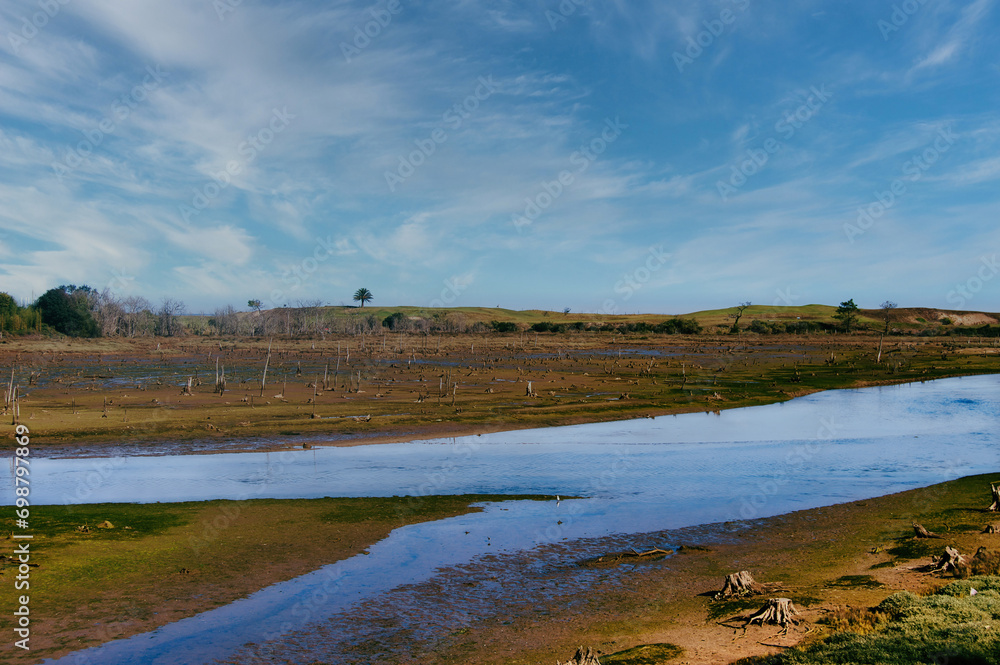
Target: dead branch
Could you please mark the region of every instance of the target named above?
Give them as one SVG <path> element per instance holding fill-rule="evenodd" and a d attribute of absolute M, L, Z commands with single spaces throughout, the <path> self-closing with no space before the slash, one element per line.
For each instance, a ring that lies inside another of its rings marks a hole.
<path fill-rule="evenodd" d="M 929 531 L 919 523 L 913 522 L 912 526 L 915 532 L 915 538 L 928 539 L 935 538 L 939 539 L 943 537 L 940 535 Z"/>

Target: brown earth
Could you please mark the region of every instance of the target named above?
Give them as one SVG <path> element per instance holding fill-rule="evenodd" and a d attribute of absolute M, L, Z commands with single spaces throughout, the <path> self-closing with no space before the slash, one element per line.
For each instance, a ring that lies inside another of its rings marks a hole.
<path fill-rule="evenodd" d="M 180 453 L 283 448 L 305 444 L 344 445 L 438 437 L 759 405 L 822 390 L 1000 371 L 999 343 L 977 338 L 889 337 L 877 364 L 878 337 L 869 335 L 761 336 L 669 336 L 645 333 L 629 336 L 574 332 L 559 334 L 462 335 L 440 336 L 408 335 L 357 336 L 322 340 L 275 339 L 267 361 L 268 340 L 223 340 L 201 337 L 119 340 L 15 339 L 0 344 L 0 367 L 12 369 L 20 397 L 20 422 L 30 427 L 35 454 L 97 454 L 119 445 L 124 453 Z M 215 391 L 216 367 L 228 378 L 225 392 Z M 266 386 L 260 388 L 265 363 L 268 367 Z M 190 378 L 192 394 L 183 394 Z"/>

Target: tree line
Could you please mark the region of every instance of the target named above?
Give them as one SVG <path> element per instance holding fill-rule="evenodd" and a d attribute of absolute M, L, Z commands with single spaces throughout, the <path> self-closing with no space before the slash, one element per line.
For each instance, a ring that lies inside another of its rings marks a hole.
<path fill-rule="evenodd" d="M 54 332 L 73 337 L 91 338 L 104 336 L 109 337 L 173 336 L 183 332 L 179 317 L 185 309 L 183 302 L 172 298 L 163 298 L 157 307 L 141 296 L 118 297 L 108 290 L 99 292 L 88 286 L 62 285 L 47 291 L 32 303 L 20 306 L 8 293 L 0 293 L 0 328 L 4 333 L 17 335 L 33 333 Z"/>

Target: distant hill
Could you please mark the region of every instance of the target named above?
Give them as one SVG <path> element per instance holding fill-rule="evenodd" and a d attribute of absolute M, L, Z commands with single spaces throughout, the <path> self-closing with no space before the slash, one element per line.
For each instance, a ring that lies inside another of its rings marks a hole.
<path fill-rule="evenodd" d="M 674 315 L 660 314 L 629 314 L 617 315 L 539 310 L 516 310 L 482 307 L 460 307 L 440 308 L 405 306 L 379 306 L 369 305 L 363 308 L 352 306 L 334 306 L 318 307 L 313 310 L 325 320 L 348 319 L 371 316 L 381 321 L 397 313 L 411 320 L 422 319 L 432 321 L 450 320 L 462 326 L 470 326 L 477 323 L 489 325 L 494 321 L 515 323 L 524 329 L 538 323 L 569 324 L 580 322 L 587 324 L 612 324 L 644 322 L 653 325 L 676 317 L 693 318 L 707 331 L 732 324 L 731 316 L 737 312 L 736 307 Z M 948 310 L 916 307 L 895 309 L 889 313 L 893 329 L 910 331 L 949 326 L 975 327 L 1000 324 L 1000 314 L 981 312 Z M 810 304 L 798 306 L 780 306 L 752 305 L 745 310 L 740 321 L 741 328 L 746 328 L 756 320 L 768 323 L 810 322 L 828 326 L 839 323 L 834 316 L 837 308 L 829 305 Z M 882 310 L 862 309 L 859 313 L 859 325 L 880 330 L 883 325 Z M 209 315 L 183 317 L 188 324 L 211 319 Z M 283 309 L 265 310 L 266 316 L 280 316 Z M 240 318 L 257 316 L 256 312 L 243 312 L 238 314 Z M 292 312 L 301 311 L 289 307 Z"/>

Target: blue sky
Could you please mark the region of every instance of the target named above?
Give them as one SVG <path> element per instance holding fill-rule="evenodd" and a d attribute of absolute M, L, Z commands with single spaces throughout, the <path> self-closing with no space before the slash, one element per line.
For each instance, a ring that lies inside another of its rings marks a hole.
<path fill-rule="evenodd" d="M 645 2 L 620 0 L 301 2 L 242 0 L 7 0 L 0 11 L 0 288 L 24 300 L 62 283 L 84 283 L 120 294 L 181 298 L 194 313 L 259 297 L 268 306 L 315 301 L 339 305 L 362 285 L 383 305 L 476 305 L 585 311 L 678 313 L 737 304 L 880 303 L 1000 311 L 1000 149 L 1000 11 L 995 0 Z"/>

